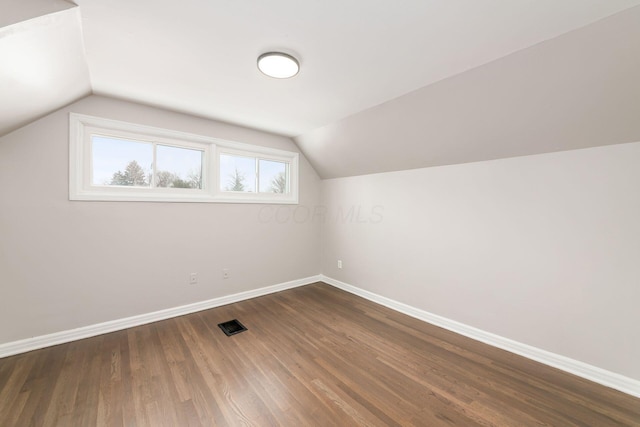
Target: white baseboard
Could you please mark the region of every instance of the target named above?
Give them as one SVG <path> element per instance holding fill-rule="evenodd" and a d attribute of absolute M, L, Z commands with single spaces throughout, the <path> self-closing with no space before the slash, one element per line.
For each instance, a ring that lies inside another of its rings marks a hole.
<path fill-rule="evenodd" d="M 199 302 L 153 312 L 82 327 L 7 343 L 0 344 L 0 358 L 77 340 L 112 332 L 149 323 L 192 313 L 233 303 L 273 293 L 321 281 L 321 276 L 317 275 L 274 285 Z"/>
<path fill-rule="evenodd" d="M 562 370 L 592 381 L 640 398 L 640 381 L 579 361 L 506 338 L 399 302 L 339 281 L 323 275 L 318 275 L 305 278 L 186 305 L 92 325 L 12 342 L 0 344 L 0 358 L 120 330 L 221 306 L 289 289 L 321 281 L 374 302 L 410 316 L 485 343 Z"/>
<path fill-rule="evenodd" d="M 343 290 L 407 315 L 482 342 L 559 369 L 589 380 L 640 398 L 640 381 L 576 360 L 525 344 L 437 315 L 428 312 L 356 287 L 321 274 L 321 281 Z"/>

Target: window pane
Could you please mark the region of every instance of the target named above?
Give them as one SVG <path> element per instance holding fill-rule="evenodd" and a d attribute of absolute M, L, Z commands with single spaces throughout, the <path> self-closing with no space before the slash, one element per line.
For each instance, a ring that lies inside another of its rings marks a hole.
<path fill-rule="evenodd" d="M 156 170 L 155 183 L 156 187 L 181 188 L 202 189 L 202 174 L 203 152 L 198 150 L 170 146 L 156 145 Z"/>
<path fill-rule="evenodd" d="M 287 172 L 287 163 L 268 160 L 259 160 L 259 191 L 262 193 L 288 193 Z"/>
<path fill-rule="evenodd" d="M 91 139 L 92 145 L 92 185 L 115 185 L 145 187 L 150 187 L 151 166 L 153 161 L 153 147 L 150 143 L 93 135 Z"/>
<path fill-rule="evenodd" d="M 256 158 L 237 156 L 222 154 L 220 156 L 220 190 L 225 191 L 252 192 L 256 192 Z"/>

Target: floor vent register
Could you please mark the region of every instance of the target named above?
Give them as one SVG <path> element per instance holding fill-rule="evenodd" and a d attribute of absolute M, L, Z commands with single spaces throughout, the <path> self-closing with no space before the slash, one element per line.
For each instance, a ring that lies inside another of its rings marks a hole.
<path fill-rule="evenodd" d="M 243 325 L 236 319 L 232 320 L 228 321 L 218 324 L 218 325 L 227 336 L 231 336 L 242 332 L 248 329 Z"/>

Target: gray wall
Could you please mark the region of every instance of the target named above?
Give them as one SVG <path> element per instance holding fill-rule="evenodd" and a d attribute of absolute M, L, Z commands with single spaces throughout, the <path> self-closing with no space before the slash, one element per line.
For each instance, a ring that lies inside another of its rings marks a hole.
<path fill-rule="evenodd" d="M 326 180 L 322 184 L 323 202 L 328 209 L 323 231 L 323 274 L 397 301 L 524 343 L 640 380 L 640 309 L 640 142 L 610 146 L 491 161 Z M 343 269 L 337 269 L 337 259 L 343 260 Z"/>
<path fill-rule="evenodd" d="M 267 286 L 318 274 L 320 270 L 319 223 L 311 221 L 275 221 L 266 205 L 248 204 L 114 202 L 72 202 L 68 200 L 68 113 L 75 112 L 294 151 L 299 151 L 290 139 L 265 133 L 98 96 L 91 96 L 0 138 L 0 303 L 0 343 L 61 331 Z M 302 155 L 300 165 L 300 205 L 315 206 L 319 201 L 319 178 Z M 189 272 L 198 272 L 199 285 L 187 285 Z M 229 268 L 231 276 L 227 281 L 222 279 L 222 268 Z"/>

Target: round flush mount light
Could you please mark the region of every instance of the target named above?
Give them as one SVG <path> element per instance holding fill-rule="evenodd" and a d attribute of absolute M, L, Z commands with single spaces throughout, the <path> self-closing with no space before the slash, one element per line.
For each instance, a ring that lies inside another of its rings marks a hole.
<path fill-rule="evenodd" d="M 299 62 L 293 56 L 279 52 L 268 52 L 259 56 L 257 61 L 258 69 L 265 75 L 275 78 L 283 79 L 295 76 L 299 71 Z"/>

